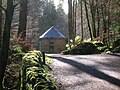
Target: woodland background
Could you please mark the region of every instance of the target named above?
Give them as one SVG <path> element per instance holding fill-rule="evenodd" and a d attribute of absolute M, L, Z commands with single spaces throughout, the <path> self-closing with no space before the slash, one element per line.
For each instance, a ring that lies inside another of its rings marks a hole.
<path fill-rule="evenodd" d="M 46 30 L 52 26 L 54 26 L 62 33 L 66 36 L 68 43 L 72 40 L 73 40 L 72 44 L 75 44 L 75 37 L 79 35 L 81 41 L 88 39 L 92 41 L 99 41 L 103 42 L 106 46 L 111 47 L 114 41 L 120 39 L 120 1 L 118 0 L 68 0 L 68 4 L 69 10 L 68 14 L 65 13 L 62 7 L 64 0 L 60 0 L 58 6 L 56 7 L 54 3 L 54 0 L 0 0 L 0 90 L 2 87 L 2 83 L 6 66 L 7 64 L 8 58 L 11 54 L 13 50 L 14 51 L 20 49 L 25 52 L 36 49 L 39 50 L 39 36 L 45 32 Z"/>

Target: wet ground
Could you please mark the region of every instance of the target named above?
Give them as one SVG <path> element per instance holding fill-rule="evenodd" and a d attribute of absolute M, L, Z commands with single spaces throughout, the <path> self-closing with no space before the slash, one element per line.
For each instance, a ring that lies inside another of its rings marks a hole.
<path fill-rule="evenodd" d="M 68 55 L 50 54 L 46 54 L 49 56 L 52 58 L 53 58 L 53 63 L 51 64 L 52 72 L 53 76 L 61 90 L 120 90 L 120 54 L 110 55 L 103 54 L 99 55 L 98 54 L 94 55 Z"/>

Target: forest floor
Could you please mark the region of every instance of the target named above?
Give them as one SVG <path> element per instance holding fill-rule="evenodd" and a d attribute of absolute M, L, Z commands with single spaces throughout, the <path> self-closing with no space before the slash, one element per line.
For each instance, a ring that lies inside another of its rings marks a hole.
<path fill-rule="evenodd" d="M 14 56 L 13 54 L 12 58 L 9 59 L 7 64 L 5 73 L 4 82 L 4 86 L 5 90 L 19 90 L 20 86 L 20 70 L 21 66 L 22 56 L 21 55 L 17 56 Z"/>
<path fill-rule="evenodd" d="M 52 68 L 52 73 L 54 78 L 61 90 L 120 90 L 120 54 L 110 55 L 105 54 L 97 55 L 99 54 L 93 55 L 67 55 L 51 54 L 47 54 L 48 57 L 49 55 L 52 59 L 53 57 L 53 62 L 50 67 Z"/>

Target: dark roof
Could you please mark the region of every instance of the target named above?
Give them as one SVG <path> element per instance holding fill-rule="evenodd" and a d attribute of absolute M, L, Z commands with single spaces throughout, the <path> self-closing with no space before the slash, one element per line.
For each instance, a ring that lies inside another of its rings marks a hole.
<path fill-rule="evenodd" d="M 39 37 L 40 38 L 65 38 L 65 36 L 58 31 L 53 25 L 51 28 L 47 30 L 44 34 Z"/>

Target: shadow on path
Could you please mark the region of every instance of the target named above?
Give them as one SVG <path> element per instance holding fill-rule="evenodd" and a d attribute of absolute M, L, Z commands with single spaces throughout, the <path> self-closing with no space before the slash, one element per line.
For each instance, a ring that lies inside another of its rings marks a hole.
<path fill-rule="evenodd" d="M 120 54 L 108 54 L 110 55 L 120 57 Z"/>
<path fill-rule="evenodd" d="M 108 75 L 96 69 L 91 66 L 88 66 L 81 63 L 77 62 L 73 60 L 60 57 L 49 56 L 52 58 L 54 58 L 60 61 L 68 64 L 73 66 L 78 69 L 88 74 L 98 78 L 106 81 L 110 83 L 120 87 L 120 79 L 118 79 L 114 77 Z"/>

